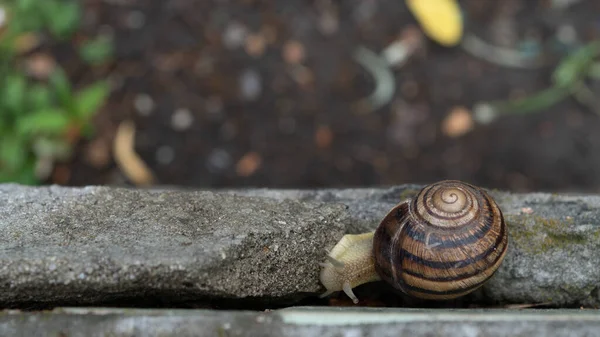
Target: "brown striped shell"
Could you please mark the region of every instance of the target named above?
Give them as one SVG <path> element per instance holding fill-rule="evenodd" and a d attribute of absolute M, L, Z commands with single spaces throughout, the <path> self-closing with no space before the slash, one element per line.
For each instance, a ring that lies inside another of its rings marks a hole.
<path fill-rule="evenodd" d="M 468 294 L 481 286 L 496 272 L 506 253 L 508 243 L 507 228 L 501 211 L 494 200 L 482 189 L 460 181 L 446 180 L 426 186 L 413 199 L 400 203 L 391 210 L 376 229 L 373 242 L 373 252 L 375 263 L 375 269 L 381 278 L 405 293 L 420 298 L 441 300 L 454 298 Z"/>

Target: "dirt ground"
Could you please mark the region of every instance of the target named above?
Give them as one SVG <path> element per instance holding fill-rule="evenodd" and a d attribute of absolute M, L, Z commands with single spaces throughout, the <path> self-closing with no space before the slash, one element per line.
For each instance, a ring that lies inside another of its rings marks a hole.
<path fill-rule="evenodd" d="M 135 150 L 156 176 L 158 184 L 197 187 L 333 187 L 425 183 L 448 178 L 466 180 L 486 187 L 525 191 L 529 190 L 600 192 L 600 117 L 589 107 L 571 98 L 535 113 L 504 115 L 487 125 L 475 124 L 465 132 L 470 120 L 463 112 L 472 112 L 477 102 L 521 97 L 549 87 L 553 68 L 573 49 L 599 37 L 600 31 L 600 1 L 574 1 L 566 8 L 551 7 L 551 1 L 511 0 L 482 0 L 460 1 L 465 17 L 465 32 L 491 44 L 536 55 L 545 62 L 539 66 L 509 67 L 476 55 L 459 46 L 447 48 L 423 37 L 420 41 L 417 23 L 402 1 L 349 0 L 343 1 L 175 0 L 171 1 L 127 0 L 112 1 L 86 0 L 85 25 L 74 43 L 88 35 L 112 34 L 117 49 L 113 62 L 92 69 L 79 62 L 69 45 L 54 46 L 54 53 L 73 79 L 82 85 L 98 78 L 110 78 L 115 87 L 110 100 L 95 119 L 96 136 L 91 140 L 81 143 L 73 162 L 58 166 L 51 182 L 69 185 L 131 184 L 112 158 L 111 146 L 120 122 L 131 119 L 136 126 Z M 393 69 L 393 97 L 380 108 L 370 110 L 356 103 L 373 92 L 377 82 L 371 71 L 353 58 L 356 49 L 365 48 L 378 54 L 395 41 L 412 38 L 419 46 L 406 63 Z M 446 124 L 452 111 L 458 114 L 453 128 Z"/>

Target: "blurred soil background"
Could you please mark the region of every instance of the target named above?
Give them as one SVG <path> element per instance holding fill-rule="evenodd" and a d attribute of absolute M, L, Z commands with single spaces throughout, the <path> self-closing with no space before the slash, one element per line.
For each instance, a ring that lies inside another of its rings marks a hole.
<path fill-rule="evenodd" d="M 586 78 L 587 96 L 569 97 L 525 111 L 508 109 L 491 121 L 486 102 L 525 98 L 552 87 L 554 71 L 566 57 L 600 37 L 600 1 L 460 0 L 464 27 L 461 44 L 447 47 L 427 37 L 403 0 L 297 0 L 275 1 L 243 0 L 83 0 L 81 26 L 73 38 L 60 42 L 48 40 L 21 57 L 26 59 L 42 55 L 63 67 L 76 88 L 103 78 L 110 80 L 111 95 L 94 117 L 92 138 L 78 140 L 72 159 L 56 165 L 44 182 L 75 186 L 133 184 L 131 176 L 147 171 L 152 173 L 137 183 L 212 188 L 256 186 L 286 188 L 375 186 L 408 183 L 426 183 L 444 179 L 462 179 L 485 187 L 525 191 L 600 191 L 600 107 L 595 100 L 599 82 Z M 109 60 L 92 66 L 82 61 L 75 49 L 81 42 L 101 35 L 111 38 L 115 51 Z M 116 159 L 119 132 L 128 132 L 135 156 L 132 164 Z"/>

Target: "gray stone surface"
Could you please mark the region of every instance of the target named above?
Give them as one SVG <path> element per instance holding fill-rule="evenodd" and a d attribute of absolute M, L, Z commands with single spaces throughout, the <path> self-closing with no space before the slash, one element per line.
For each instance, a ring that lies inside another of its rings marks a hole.
<path fill-rule="evenodd" d="M 339 204 L 266 199 L 200 192 L 154 192 L 98 187 L 76 188 L 48 187 L 39 188 L 0 185 L 0 304 L 17 305 L 24 303 L 92 303 L 131 297 L 141 298 L 155 296 L 174 301 L 192 300 L 205 297 L 234 298 L 260 297 L 297 299 L 304 293 L 321 292 L 318 274 L 325 247 L 334 243 L 344 232 L 345 207 Z"/>
<path fill-rule="evenodd" d="M 38 188 L 0 184 L 0 303 L 17 305 L 30 302 L 65 303 L 90 303 L 128 297 L 144 298 L 154 296 L 180 301 L 208 298 L 233 299 L 262 298 L 272 306 L 322 292 L 318 279 L 318 263 L 322 261 L 326 249 L 331 248 L 344 234 L 372 230 L 394 204 L 414 194 L 420 187 L 415 185 L 368 189 L 279 190 L 257 189 L 210 192 L 151 190 L 134 190 L 100 187 L 72 188 L 44 187 Z M 509 228 L 509 251 L 501 268 L 488 284 L 470 297 L 470 301 L 492 301 L 500 303 L 546 303 L 557 306 L 600 307 L 600 197 L 595 195 L 513 194 L 492 190 L 506 217 Z"/>
<path fill-rule="evenodd" d="M 600 306 L 600 195 L 561 195 L 545 193 L 514 194 L 503 191 L 489 190 L 503 211 L 509 228 L 509 249 L 504 262 L 494 277 L 479 291 L 471 295 L 473 301 L 489 299 L 501 303 L 545 303 L 558 306 Z M 414 195 L 423 186 L 415 185 L 405 185 L 387 188 L 329 189 L 316 190 L 271 190 L 267 189 L 229 190 L 228 194 L 269 197 L 278 200 L 299 200 L 348 204 L 349 219 L 346 232 L 357 233 L 374 230 L 387 212 L 398 202 Z"/>
<path fill-rule="evenodd" d="M 6 312 L 0 316 L 0 336 L 67 336 L 71 337 L 130 336 L 184 336 L 212 337 L 257 336 L 305 337 L 310 336 L 334 337 L 375 336 L 379 337 L 416 336 L 508 336 L 512 337 L 527 336 L 563 337 L 574 336 L 600 336 L 600 313 L 596 310 L 531 310 L 521 311 L 491 310 L 432 310 L 376 309 L 363 308 L 359 310 L 315 308 L 306 307 L 267 312 L 193 310 L 150 310 L 83 308 L 71 308 L 57 309 L 51 312 L 24 313 L 20 312 Z"/>

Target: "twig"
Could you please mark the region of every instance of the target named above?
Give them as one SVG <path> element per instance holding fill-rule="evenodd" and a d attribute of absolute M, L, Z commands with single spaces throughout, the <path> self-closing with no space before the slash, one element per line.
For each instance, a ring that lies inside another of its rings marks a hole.
<path fill-rule="evenodd" d="M 575 99 L 579 101 L 580 103 L 585 105 L 597 114 L 600 115 L 600 101 L 595 97 L 596 95 L 591 89 L 582 82 L 578 82 L 578 84 L 572 89 L 572 93 Z"/>
<path fill-rule="evenodd" d="M 538 58 L 532 58 L 516 50 L 492 45 L 482 39 L 471 33 L 467 33 L 463 38 L 461 45 L 463 49 L 474 56 L 502 66 L 514 68 L 529 69 L 537 69 L 546 65 Z"/>
<path fill-rule="evenodd" d="M 128 120 L 121 123 L 118 128 L 116 136 L 114 141 L 113 150 L 116 163 L 126 176 L 137 185 L 150 185 L 154 183 L 155 179 L 150 169 L 134 150 L 135 138 L 135 124 L 131 121 Z"/>
<path fill-rule="evenodd" d="M 368 96 L 360 100 L 356 103 L 359 107 L 367 107 L 370 111 L 375 111 L 382 107 L 391 101 L 395 91 L 395 83 L 393 74 L 389 67 L 389 63 L 383 58 L 367 48 L 361 46 L 355 51 L 353 56 L 356 62 L 362 65 L 365 69 L 371 73 L 375 81 L 375 87 L 372 93 Z"/>

